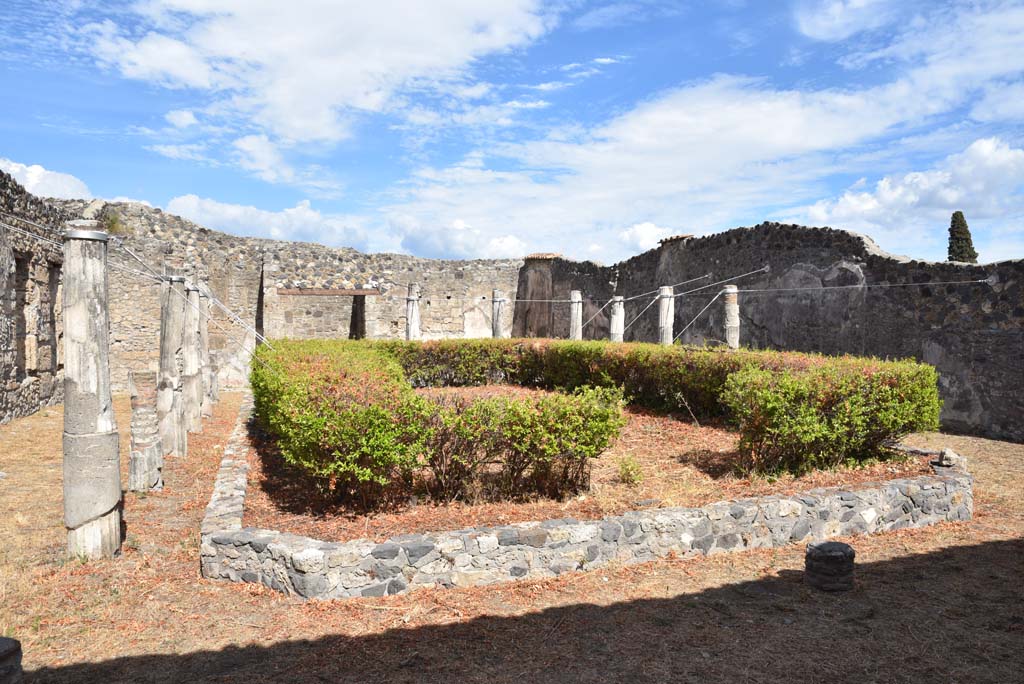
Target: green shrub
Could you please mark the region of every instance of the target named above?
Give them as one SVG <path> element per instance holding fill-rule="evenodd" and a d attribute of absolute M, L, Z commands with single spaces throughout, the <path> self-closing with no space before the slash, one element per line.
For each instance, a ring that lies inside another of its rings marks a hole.
<path fill-rule="evenodd" d="M 432 475 L 426 486 L 440 499 L 500 498 L 538 493 L 557 498 L 580 490 L 589 483 L 590 461 L 606 449 L 623 424 L 621 391 L 616 388 L 582 388 L 570 395 L 547 395 L 525 398 L 498 397 L 474 401 L 451 396 L 430 400 L 415 394 L 394 357 L 381 352 L 384 346 L 352 342 L 276 341 L 272 350 L 264 345 L 257 352 L 251 375 L 257 419 L 276 438 L 283 458 L 312 476 L 322 488 L 370 507 L 386 502 L 391 494 L 409 494 L 415 473 L 425 469 Z"/>
<path fill-rule="evenodd" d="M 407 492 L 415 475 L 428 471 L 431 494 L 443 500 L 523 496 L 534 492 L 559 497 L 586 487 L 590 461 L 604 450 L 622 427 L 621 402 L 697 417 L 726 417 L 740 429 L 743 470 L 795 472 L 890 456 L 884 443 L 908 432 L 936 427 L 940 405 L 934 368 L 918 363 L 769 351 L 723 351 L 647 344 L 534 340 L 449 340 L 436 342 L 364 341 L 278 341 L 274 350 L 261 346 L 251 374 L 258 419 L 277 437 L 285 458 L 336 490 L 369 503 L 386 499 L 389 491 Z M 430 401 L 414 393 L 412 386 L 479 385 L 496 382 L 559 390 L 559 394 L 525 400 L 499 397 L 470 402 L 450 397 Z"/>
<path fill-rule="evenodd" d="M 642 483 L 643 479 L 643 475 L 641 467 L 638 461 L 633 456 L 625 456 L 618 461 L 618 471 L 619 481 L 624 484 L 631 486 L 636 486 Z"/>
<path fill-rule="evenodd" d="M 422 452 L 424 436 L 416 429 L 426 408 L 405 381 L 396 361 L 366 348 L 334 347 L 327 343 L 278 341 L 273 350 L 265 346 L 258 348 L 251 376 L 257 420 L 275 436 L 284 460 L 303 469 L 323 487 L 354 498 L 367 507 L 384 500 L 392 486 L 410 483 Z"/>
<path fill-rule="evenodd" d="M 873 362 L 862 359 L 841 358 L 827 365 L 796 371 L 786 369 L 779 371 L 749 368 L 733 373 L 726 382 L 722 398 L 740 429 L 741 468 L 766 473 L 785 471 L 800 473 L 817 468 L 828 468 L 888 456 L 885 443 L 913 431 L 937 429 L 940 405 L 937 389 L 937 373 L 932 367 L 914 362 Z"/>

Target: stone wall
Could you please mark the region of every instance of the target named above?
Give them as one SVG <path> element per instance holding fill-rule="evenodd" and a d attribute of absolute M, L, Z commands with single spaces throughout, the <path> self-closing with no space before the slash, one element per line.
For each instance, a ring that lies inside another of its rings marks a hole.
<path fill-rule="evenodd" d="M 611 282 L 615 293 L 630 296 L 708 274 L 706 279 L 679 289 L 685 290 L 766 267 L 770 270 L 738 280 L 741 323 L 741 346 L 922 360 L 938 367 L 943 404 L 942 419 L 944 428 L 1018 441 L 1024 440 L 1024 314 L 1024 260 L 981 265 L 914 261 L 882 252 L 869 238 L 847 231 L 766 223 L 752 228 L 740 228 L 703 238 L 670 241 L 655 249 L 605 269 L 558 259 L 527 262 L 530 279 L 520 276 L 517 298 L 566 299 L 571 288 L 597 293 L 594 304 L 606 302 Z M 681 341 L 694 344 L 719 343 L 724 339 L 724 307 L 720 298 L 697 317 L 720 289 L 720 285 L 676 300 L 674 329 L 678 332 L 694 320 Z M 561 337 L 568 328 L 568 308 L 552 308 L 548 314 L 541 303 L 531 319 L 517 317 L 517 332 L 529 337 L 549 328 Z M 657 341 L 657 306 L 653 306 L 624 333 L 627 341 Z M 626 302 L 626 322 L 631 321 L 650 302 L 650 296 Z M 608 321 L 599 316 L 586 333 L 607 339 Z M 983 279 L 991 282 L 959 285 L 928 284 Z M 545 319 L 553 320 L 547 328 L 532 321 Z M 873 287 L 833 287 L 865 284 Z"/>
<path fill-rule="evenodd" d="M 8 226 L 60 243 L 62 226 L 68 215 L 27 193 L 10 175 L 0 172 L 0 223 L 7 224 L 0 227 L 0 422 L 32 413 L 42 406 L 60 402 L 63 396 L 63 362 L 59 340 L 62 334 L 60 272 L 63 255 L 61 247 L 29 237 Z"/>
<path fill-rule="evenodd" d="M 935 463 L 933 475 L 860 486 L 857 490 L 819 489 L 793 496 L 771 496 L 718 503 L 698 508 L 654 508 L 588 521 L 561 519 L 504 526 L 401 536 L 382 543 L 365 540 L 327 542 L 271 530 L 242 527 L 247 474 L 245 425 L 252 402 L 246 402 L 226 450 L 201 529 L 201 569 L 204 577 L 262 584 L 279 591 L 308 598 L 336 598 L 393 594 L 419 587 L 475 586 L 523 578 L 552 577 L 569 571 L 594 569 L 610 562 L 635 563 L 675 554 L 691 557 L 932 525 L 941 522 L 971 520 L 973 513 L 973 481 L 959 457 Z"/>
<path fill-rule="evenodd" d="M 396 254 L 364 254 L 352 249 L 232 236 L 203 228 L 184 219 L 141 204 L 74 201 L 59 202 L 68 213 L 92 219 L 115 212 L 123 231 L 122 244 L 156 269 L 196 276 L 207 282 L 214 295 L 241 318 L 244 326 L 232 320 L 227 313 L 215 308 L 211 314 L 209 347 L 223 387 L 243 386 L 257 332 L 270 337 L 348 337 L 352 330 L 352 309 L 358 295 L 363 297 L 362 333 L 369 338 L 398 338 L 404 336 L 407 284 L 414 281 L 422 286 L 421 320 L 424 338 L 491 336 L 491 289 L 498 288 L 511 298 L 522 260 L 435 261 Z M 123 270 L 111 270 L 112 382 L 116 391 L 127 388 L 127 370 L 152 371 L 158 370 L 159 288 L 156 283 Z M 117 247 L 111 247 L 110 258 L 114 265 L 141 271 L 145 268 Z M 511 332 L 513 312 L 507 305 L 503 329 Z M 324 294 L 325 290 L 347 293 L 356 290 L 379 294 Z"/>

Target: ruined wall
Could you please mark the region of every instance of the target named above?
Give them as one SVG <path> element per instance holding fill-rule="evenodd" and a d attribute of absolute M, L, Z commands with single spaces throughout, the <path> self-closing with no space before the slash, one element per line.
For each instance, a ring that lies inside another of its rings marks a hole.
<path fill-rule="evenodd" d="M 60 243 L 61 226 L 68 216 L 29 194 L 9 175 L 0 172 L 0 223 L 7 224 L 0 227 L 0 422 L 32 413 L 42 406 L 61 401 L 63 394 L 63 364 L 60 341 L 62 331 L 60 309 L 61 304 L 60 269 L 63 255 L 60 247 L 24 235 L 8 226 Z"/>
<path fill-rule="evenodd" d="M 159 271 L 163 268 L 207 281 L 213 294 L 242 319 L 244 327 L 214 307 L 209 328 L 211 354 L 222 386 L 244 385 L 257 332 L 268 337 L 346 338 L 357 328 L 370 339 L 404 337 L 407 285 L 414 281 L 422 287 L 421 318 L 424 338 L 491 336 L 491 289 L 501 289 L 511 299 L 521 260 L 445 261 L 390 254 L 364 254 L 350 248 L 331 248 L 320 245 L 238 237 L 212 231 L 165 212 L 139 204 L 77 201 L 60 201 L 60 207 L 77 216 L 94 219 L 110 213 L 118 214 L 123 245 Z M 116 392 L 127 388 L 127 370 L 154 371 L 158 368 L 159 326 L 159 288 L 157 283 L 122 269 L 142 271 L 144 267 L 114 245 L 110 251 L 111 269 L 112 382 Z M 376 292 L 362 296 L 363 323 L 353 329 L 352 311 L 357 298 L 350 294 L 322 294 L 326 291 L 347 292 L 354 290 Z M 512 330 L 512 306 L 505 306 L 503 329 Z"/>
<path fill-rule="evenodd" d="M 575 262 L 562 259 L 548 253 L 528 256 L 518 274 L 513 333 L 513 337 L 543 337 L 564 338 L 569 336 L 569 304 L 565 301 L 547 301 L 568 299 L 568 292 L 574 289 L 581 289 L 583 300 L 584 339 L 606 339 L 609 324 L 608 309 L 600 308 L 615 293 L 615 272 L 592 262 Z"/>
<path fill-rule="evenodd" d="M 558 276 L 581 266 L 560 259 L 550 260 L 555 287 L 541 289 L 545 297 L 567 299 L 569 289 L 602 288 L 606 282 L 616 282 L 616 293 L 628 296 L 708 274 L 710 278 L 676 290 L 681 291 L 765 267 L 771 270 L 735 281 L 740 289 L 741 346 L 918 359 L 937 366 L 944 405 L 941 419 L 948 429 L 1024 441 L 1024 326 L 1024 261 L 1010 261 L 979 266 L 915 261 L 882 252 L 869 238 L 845 231 L 765 223 L 696 239 L 673 241 L 609 268 L 575 271 L 576 281 Z M 723 338 L 723 307 L 721 298 L 694 322 L 681 341 L 698 344 L 720 342 Z M 689 324 L 721 288 L 717 286 L 676 300 L 675 332 Z M 625 340 L 653 341 L 657 340 L 657 306 L 653 306 L 625 332 Z M 651 300 L 646 296 L 626 303 L 626 322 L 631 321 Z M 825 289 L 837 285 L 878 284 L 920 284 L 915 286 Z M 925 284 L 990 278 L 992 283 L 926 286 Z M 591 334 L 607 337 L 607 322 L 597 321 Z M 567 330 L 568 324 L 555 308 L 555 331 Z M 519 298 L 536 297 L 520 278 Z M 537 328 L 523 327 L 522 332 L 530 336 Z M 771 292 L 746 292 L 742 290 L 775 290 Z"/>

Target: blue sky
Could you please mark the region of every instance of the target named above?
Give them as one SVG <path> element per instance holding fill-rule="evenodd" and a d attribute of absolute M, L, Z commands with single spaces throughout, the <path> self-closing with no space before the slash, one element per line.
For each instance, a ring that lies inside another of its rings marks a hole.
<path fill-rule="evenodd" d="M 0 165 L 39 195 L 139 199 L 226 232 L 441 257 L 503 257 L 543 251 L 610 263 L 656 245 L 660 237 L 681 233 L 705 234 L 771 219 L 868 232 L 886 250 L 924 259 L 944 260 L 949 214 L 964 210 L 983 262 L 1024 256 L 1024 2 L 744 1 L 586 0 L 376 0 L 372 3 L 301 0 L 150 0 L 96 3 L 7 0 L 0 7 L 0 71 L 7 104 L 0 113 Z"/>

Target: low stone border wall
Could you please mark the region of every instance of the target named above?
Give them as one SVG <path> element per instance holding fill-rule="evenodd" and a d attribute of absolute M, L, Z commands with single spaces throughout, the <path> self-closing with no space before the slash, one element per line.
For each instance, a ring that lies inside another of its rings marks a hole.
<path fill-rule="evenodd" d="M 933 465 L 934 475 L 888 481 L 854 490 L 819 489 L 793 496 L 772 496 L 717 503 L 698 508 L 664 508 L 636 511 L 595 521 L 565 519 L 397 537 L 381 544 L 370 541 L 328 542 L 270 530 L 241 527 L 246 472 L 244 439 L 247 411 L 243 411 L 224 458 L 202 529 L 201 562 L 204 577 L 261 583 L 276 590 L 308 598 L 335 598 L 395 594 L 419 586 L 472 586 L 529 577 L 552 577 L 568 571 L 593 569 L 612 561 L 627 563 L 644 562 L 673 553 L 689 557 L 931 525 L 946 521 L 966 521 L 973 516 L 973 481 L 960 458 L 944 455 Z"/>
<path fill-rule="evenodd" d="M 201 525 L 201 536 L 204 548 L 211 535 L 222 533 L 230 533 L 241 529 L 249 466 L 247 458 L 249 448 L 247 430 L 247 424 L 253 408 L 253 397 L 247 392 L 242 401 L 237 421 L 225 446 L 221 464 L 215 479 L 214 488 Z"/>

